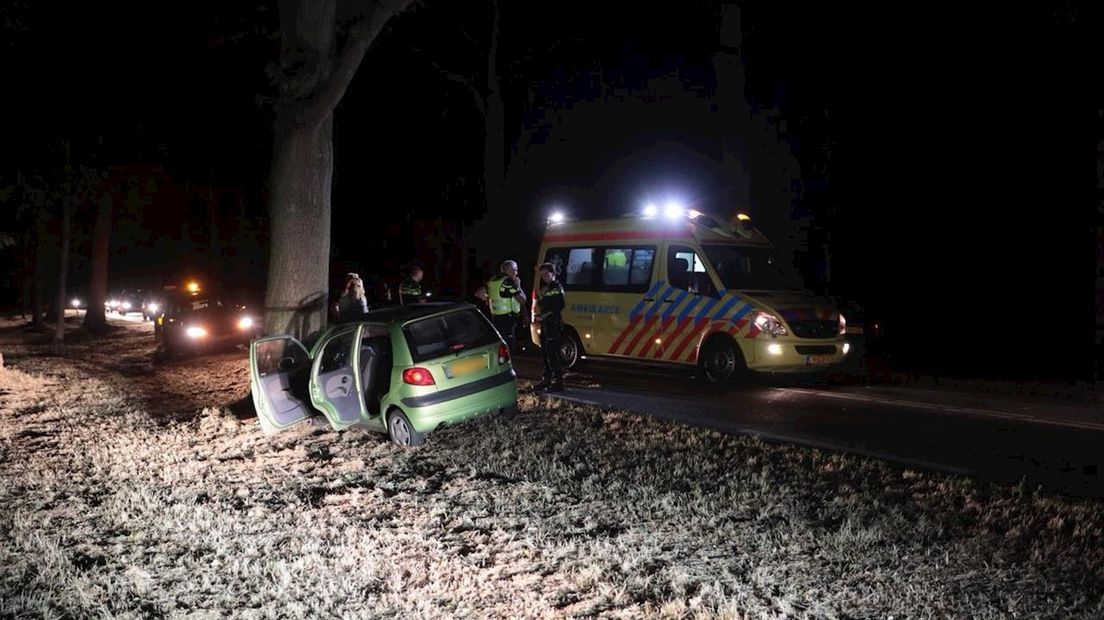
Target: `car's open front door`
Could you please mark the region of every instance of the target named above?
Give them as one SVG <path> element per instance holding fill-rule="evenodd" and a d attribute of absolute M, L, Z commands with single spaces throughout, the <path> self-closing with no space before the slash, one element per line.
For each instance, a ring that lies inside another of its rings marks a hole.
<path fill-rule="evenodd" d="M 310 355 L 300 342 L 289 336 L 275 336 L 254 340 L 250 346 L 251 393 L 261 426 L 267 432 L 276 432 L 309 418 L 315 414 L 308 392 L 308 382 L 311 371 Z"/>

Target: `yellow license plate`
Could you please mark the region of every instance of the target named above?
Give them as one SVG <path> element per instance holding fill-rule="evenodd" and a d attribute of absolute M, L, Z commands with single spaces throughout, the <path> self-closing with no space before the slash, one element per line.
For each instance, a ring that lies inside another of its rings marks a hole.
<path fill-rule="evenodd" d="M 827 364 L 833 362 L 833 355 L 812 355 L 807 357 L 807 365 Z"/>
<path fill-rule="evenodd" d="M 461 376 L 487 368 L 487 356 L 481 355 L 464 359 L 445 366 L 445 373 L 448 378 L 452 378 Z"/>

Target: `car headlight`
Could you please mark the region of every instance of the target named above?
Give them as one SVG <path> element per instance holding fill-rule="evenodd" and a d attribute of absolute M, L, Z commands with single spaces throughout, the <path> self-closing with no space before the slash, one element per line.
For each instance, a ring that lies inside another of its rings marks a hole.
<path fill-rule="evenodd" d="M 159 305 L 156 303 L 150 303 L 147 307 L 148 311 L 152 313 L 157 313 L 159 310 Z"/>
<path fill-rule="evenodd" d="M 839 335 L 845 335 L 847 327 L 845 318 L 842 312 L 839 316 Z"/>
<path fill-rule="evenodd" d="M 772 314 L 764 312 L 760 312 L 755 315 L 754 324 L 759 330 L 772 336 L 780 336 L 788 334 L 788 330 L 779 318 Z"/>
<path fill-rule="evenodd" d="M 71 306 L 75 308 L 79 308 L 81 303 L 79 299 L 73 299 L 71 302 Z"/>
<path fill-rule="evenodd" d="M 124 301 L 122 304 L 123 309 L 129 310 L 131 307 L 131 303 L 129 302 Z"/>
<path fill-rule="evenodd" d="M 241 317 L 238 323 L 239 329 L 246 330 L 250 329 L 253 325 L 253 321 L 251 317 L 245 316 L 247 317 Z"/>
<path fill-rule="evenodd" d="M 199 339 L 207 337 L 207 331 L 203 327 L 195 326 L 190 326 L 186 328 L 186 334 L 189 338 L 194 339 Z"/>

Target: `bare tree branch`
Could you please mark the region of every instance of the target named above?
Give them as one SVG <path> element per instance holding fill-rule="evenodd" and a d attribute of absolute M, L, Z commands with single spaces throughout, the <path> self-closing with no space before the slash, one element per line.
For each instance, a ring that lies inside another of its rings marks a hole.
<path fill-rule="evenodd" d="M 499 78 L 497 72 L 497 52 L 499 36 L 499 28 L 500 12 L 498 0 L 493 0 L 493 23 L 490 40 L 490 46 L 488 54 L 487 77 L 487 89 L 490 96 L 496 96 L 499 90 Z"/>
<path fill-rule="evenodd" d="M 422 56 L 424 61 L 438 73 L 442 77 L 465 88 L 472 96 L 474 104 L 479 111 L 481 115 L 485 115 L 486 111 L 485 94 L 476 87 L 474 78 L 453 72 L 441 66 L 436 62 L 428 57 L 420 50 L 416 48 L 411 48 L 410 50 Z"/>
<path fill-rule="evenodd" d="M 356 22 L 351 28 L 347 41 L 335 65 L 335 69 L 319 93 L 309 101 L 300 118 L 304 124 L 313 127 L 319 126 L 333 111 L 344 95 L 367 51 L 388 21 L 409 7 L 415 0 L 376 0 L 365 17 Z"/>

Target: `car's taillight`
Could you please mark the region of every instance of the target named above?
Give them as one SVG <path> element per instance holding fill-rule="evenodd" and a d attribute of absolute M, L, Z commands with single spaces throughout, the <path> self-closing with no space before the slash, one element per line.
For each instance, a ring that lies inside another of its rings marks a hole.
<path fill-rule="evenodd" d="M 404 370 L 402 375 L 404 383 L 421 386 L 436 385 L 432 375 L 427 369 L 415 367 L 416 368 L 409 368 Z"/>
<path fill-rule="evenodd" d="M 509 351 L 508 347 L 504 344 L 500 344 L 498 351 L 498 362 L 500 365 L 508 362 L 510 358 Z"/>

